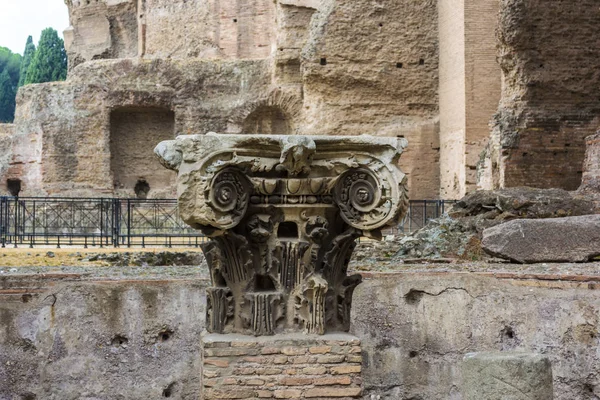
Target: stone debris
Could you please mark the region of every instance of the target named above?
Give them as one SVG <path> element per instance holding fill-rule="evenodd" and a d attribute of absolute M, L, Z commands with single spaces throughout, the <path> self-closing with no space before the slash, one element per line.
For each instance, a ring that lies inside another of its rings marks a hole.
<path fill-rule="evenodd" d="M 583 194 L 570 192 L 559 189 L 539 189 L 522 187 L 487 191 L 478 191 L 468 195 L 455 204 L 448 214 L 437 219 L 430 220 L 424 228 L 405 236 L 398 236 L 392 241 L 381 242 L 361 241 L 355 252 L 354 265 L 359 264 L 363 265 L 383 261 L 412 261 L 416 259 L 443 260 L 452 259 L 466 261 L 491 260 L 492 258 L 480 247 L 484 230 L 514 219 L 539 219 L 586 215 L 597 213 L 593 200 Z"/>
<path fill-rule="evenodd" d="M 600 256 L 600 215 L 589 215 L 584 216 L 535 220 L 529 220 L 521 219 L 512 221 L 484 230 L 482 243 L 483 249 L 492 255 L 522 263 L 557 262 L 583 262 L 590 261 L 595 257 Z"/>

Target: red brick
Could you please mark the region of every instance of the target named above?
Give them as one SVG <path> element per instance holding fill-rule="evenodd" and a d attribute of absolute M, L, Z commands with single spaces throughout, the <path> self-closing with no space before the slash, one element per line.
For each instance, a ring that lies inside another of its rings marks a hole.
<path fill-rule="evenodd" d="M 313 381 L 313 379 L 312 378 L 304 377 L 286 377 L 279 380 L 280 384 L 287 386 L 300 386 L 311 385 Z"/>
<path fill-rule="evenodd" d="M 275 398 L 282 399 L 298 399 L 300 398 L 302 393 L 300 390 L 292 389 L 286 389 L 282 390 L 275 390 L 274 393 Z"/>
<path fill-rule="evenodd" d="M 261 379 L 251 379 L 243 382 L 247 385 L 254 386 L 261 386 L 265 384 L 265 381 Z"/>
<path fill-rule="evenodd" d="M 361 388 L 313 388 L 305 391 L 304 396 L 306 398 L 312 398 L 335 397 L 355 397 L 360 396 L 362 391 Z"/>
<path fill-rule="evenodd" d="M 346 357 L 346 361 L 352 363 L 362 363 L 362 356 L 360 355 L 349 355 L 347 356 Z"/>
<path fill-rule="evenodd" d="M 317 362 L 321 364 L 341 363 L 345 360 L 345 356 L 343 355 L 323 355 L 318 357 Z"/>
<path fill-rule="evenodd" d="M 335 375 L 336 374 L 343 374 L 360 373 L 361 371 L 361 366 L 359 365 L 344 365 L 346 366 L 341 366 L 331 367 L 331 373 Z"/>
<path fill-rule="evenodd" d="M 314 385 L 318 386 L 327 385 L 348 385 L 352 384 L 352 379 L 348 376 L 325 376 L 327 377 L 315 378 L 313 381 Z"/>
<path fill-rule="evenodd" d="M 302 373 L 308 375 L 321 375 L 326 373 L 327 371 L 327 369 L 326 368 L 322 366 L 317 366 L 319 367 L 307 367 L 302 369 Z"/>
<path fill-rule="evenodd" d="M 203 372 L 203 376 L 207 378 L 212 378 L 219 377 L 221 374 L 219 370 L 214 370 L 204 369 Z"/>
<path fill-rule="evenodd" d="M 244 357 L 243 356 L 242 361 L 246 362 L 253 363 L 263 364 L 268 362 L 268 360 L 266 357 L 256 356 L 250 356 L 248 357 Z"/>
<path fill-rule="evenodd" d="M 325 354 L 331 352 L 332 348 L 331 346 L 317 346 L 315 347 L 311 347 L 309 348 L 309 352 L 313 354 Z"/>
<path fill-rule="evenodd" d="M 216 359 L 206 358 L 208 359 L 204 359 L 204 365 L 210 365 L 222 368 L 225 368 L 229 366 L 229 362 L 226 360 L 220 359 Z"/>
<path fill-rule="evenodd" d="M 302 355 L 306 354 L 306 350 L 305 348 L 293 347 L 285 347 L 281 349 L 281 353 L 285 355 L 294 356 Z"/>
<path fill-rule="evenodd" d="M 288 357 L 286 356 L 275 356 L 272 361 L 273 361 L 274 364 L 286 364 L 288 361 Z"/>
<path fill-rule="evenodd" d="M 263 347 L 261 350 L 261 354 L 266 355 L 276 354 L 280 354 L 281 353 L 281 349 L 276 347 Z"/>
<path fill-rule="evenodd" d="M 288 361 L 293 364 L 305 364 L 309 362 L 309 357 L 307 356 L 291 356 L 293 357 L 289 357 Z"/>
<path fill-rule="evenodd" d="M 241 399 L 250 398 L 254 397 L 254 391 L 250 389 L 235 389 L 223 389 L 219 390 L 211 389 L 207 389 L 203 390 L 203 399 L 207 400 L 226 399 Z"/>

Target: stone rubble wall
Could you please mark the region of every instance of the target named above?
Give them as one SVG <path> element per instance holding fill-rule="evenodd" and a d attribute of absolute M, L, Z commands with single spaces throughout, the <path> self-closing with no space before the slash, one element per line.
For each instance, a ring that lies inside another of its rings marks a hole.
<path fill-rule="evenodd" d="M 327 335 L 319 337 L 294 334 L 260 338 L 242 337 L 235 335 L 208 335 L 209 340 L 203 339 L 204 354 L 203 365 L 203 400 L 230 398 L 248 399 L 265 398 L 289 399 L 310 398 L 326 399 L 331 398 L 360 398 L 362 381 L 360 377 L 362 360 L 360 340 L 349 335 Z"/>
<path fill-rule="evenodd" d="M 502 97 L 494 120 L 491 140 L 483 166 L 482 182 L 486 182 L 486 189 L 501 187 L 530 186 L 541 188 L 560 188 L 575 191 L 581 183 L 586 137 L 596 132 L 600 121 L 600 107 L 596 89 L 600 81 L 600 77 L 595 73 L 600 55 L 600 48 L 589 45 L 600 40 L 600 34 L 596 28 L 600 21 L 596 0 L 587 0 L 572 2 L 550 2 L 538 0 L 501 0 L 500 5 L 500 20 L 498 34 L 499 53 L 498 58 L 503 74 Z"/>

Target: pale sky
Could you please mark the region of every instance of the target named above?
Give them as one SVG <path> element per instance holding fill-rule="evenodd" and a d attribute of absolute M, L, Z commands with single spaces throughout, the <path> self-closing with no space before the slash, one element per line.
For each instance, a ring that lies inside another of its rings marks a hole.
<path fill-rule="evenodd" d="M 51 27 L 58 31 L 61 38 L 63 37 L 63 31 L 69 26 L 68 13 L 68 9 L 63 0 L 0 0 L 0 47 L 6 47 L 15 53 L 22 54 L 25 48 L 26 40 L 29 35 L 33 36 L 34 43 L 37 47 L 41 31 L 47 27 Z"/>

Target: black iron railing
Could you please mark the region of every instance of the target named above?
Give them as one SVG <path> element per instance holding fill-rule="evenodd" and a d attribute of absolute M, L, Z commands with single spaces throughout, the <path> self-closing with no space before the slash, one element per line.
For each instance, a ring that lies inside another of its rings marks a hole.
<path fill-rule="evenodd" d="M 0 246 L 27 246 L 32 247 L 41 245 L 64 246 L 131 247 L 136 246 L 197 247 L 206 239 L 200 232 L 191 228 L 180 219 L 176 199 L 146 199 L 86 198 L 44 198 L 0 197 Z M 453 202 L 437 200 L 411 200 L 408 215 L 400 226 L 389 233 L 409 233 L 421 228 L 431 219 L 441 216 Z"/>
<path fill-rule="evenodd" d="M 178 216 L 177 201 L 172 199 L 154 199 L 150 200 L 102 198 L 32 198 L 0 197 L 0 243 L 1 247 L 25 245 L 32 247 L 37 245 L 74 246 L 110 246 L 114 247 L 151 246 L 190 246 L 197 247 L 204 240 L 204 236 L 184 223 Z"/>

